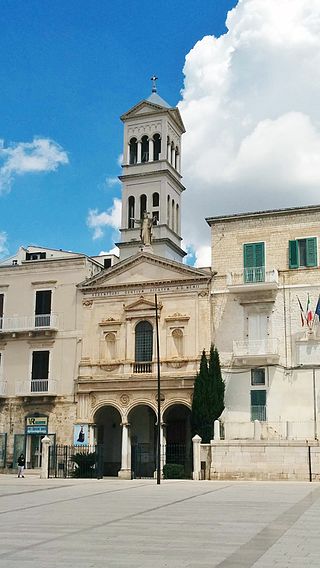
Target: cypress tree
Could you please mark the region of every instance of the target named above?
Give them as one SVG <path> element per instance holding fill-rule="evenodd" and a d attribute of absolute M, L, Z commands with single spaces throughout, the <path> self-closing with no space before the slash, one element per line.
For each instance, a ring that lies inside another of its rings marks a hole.
<path fill-rule="evenodd" d="M 210 399 L 212 406 L 212 418 L 213 422 L 218 419 L 221 415 L 225 407 L 224 402 L 225 384 L 222 377 L 221 370 L 219 354 L 217 348 L 211 345 L 209 362 L 208 369 L 211 399 Z"/>
<path fill-rule="evenodd" d="M 201 358 L 199 371 L 195 379 L 191 415 L 192 431 L 192 435 L 198 434 L 202 439 L 202 443 L 209 443 L 213 437 L 214 429 L 214 421 L 219 418 L 224 408 L 224 393 L 225 387 L 221 372 L 219 356 L 217 349 L 212 345 L 210 350 L 209 363 L 204 349 Z"/>

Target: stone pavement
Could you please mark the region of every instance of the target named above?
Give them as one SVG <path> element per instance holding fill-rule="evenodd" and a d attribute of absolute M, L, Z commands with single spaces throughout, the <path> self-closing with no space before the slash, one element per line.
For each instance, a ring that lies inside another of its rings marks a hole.
<path fill-rule="evenodd" d="M 320 510 L 320 484 L 299 482 L 200 482 L 177 480 L 163 481 L 159 487 L 154 480 L 137 480 L 129 481 L 114 479 L 92 480 L 68 480 L 56 479 L 42 480 L 27 473 L 24 480 L 11 475 L 0 475 L 0 568 L 7 568 L 74 568 L 215 568 L 287 568 L 320 568 L 320 543 L 319 532 Z"/>

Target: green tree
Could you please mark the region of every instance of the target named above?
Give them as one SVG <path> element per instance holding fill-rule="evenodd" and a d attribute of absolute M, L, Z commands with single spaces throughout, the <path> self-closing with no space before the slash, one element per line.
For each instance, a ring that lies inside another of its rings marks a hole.
<path fill-rule="evenodd" d="M 201 358 L 199 371 L 195 379 L 191 415 L 192 431 L 192 435 L 198 434 L 204 443 L 209 443 L 213 437 L 214 431 L 214 421 L 219 418 L 224 408 L 224 393 L 225 387 L 221 372 L 219 356 L 217 349 L 212 345 L 210 350 L 209 363 L 204 349 Z"/>
<path fill-rule="evenodd" d="M 212 416 L 213 422 L 218 419 L 221 415 L 225 407 L 224 402 L 225 384 L 221 374 L 221 370 L 219 354 L 217 348 L 211 344 L 209 361 L 208 368 L 210 391 L 210 399 L 212 406 Z"/>

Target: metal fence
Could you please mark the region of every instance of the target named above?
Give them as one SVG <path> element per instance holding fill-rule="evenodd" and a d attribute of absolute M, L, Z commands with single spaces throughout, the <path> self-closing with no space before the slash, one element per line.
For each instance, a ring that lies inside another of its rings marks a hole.
<path fill-rule="evenodd" d="M 68 478 L 72 477 L 77 478 L 100 478 L 103 474 L 103 467 L 102 448 L 100 445 L 88 446 L 84 446 L 80 447 L 76 446 L 52 445 L 49 450 L 49 477 L 64 478 Z"/>
<path fill-rule="evenodd" d="M 6 433 L 2 433 L 1 435 L 0 433 L 0 468 L 2 468 L 6 467 L 6 463 L 7 443 L 7 435 Z"/>

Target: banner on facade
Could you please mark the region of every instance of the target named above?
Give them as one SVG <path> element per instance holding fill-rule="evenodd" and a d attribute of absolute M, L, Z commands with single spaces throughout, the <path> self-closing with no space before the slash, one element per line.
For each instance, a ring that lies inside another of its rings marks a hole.
<path fill-rule="evenodd" d="M 48 417 L 44 416 L 38 416 L 34 417 L 27 417 L 26 422 L 26 434 L 28 435 L 32 434 L 45 435 L 48 433 Z"/>
<path fill-rule="evenodd" d="M 86 424 L 84 425 L 74 425 L 74 446 L 86 446 L 89 444 L 88 435 L 89 434 L 88 429 L 88 425 Z"/>

